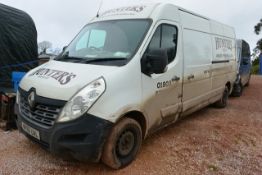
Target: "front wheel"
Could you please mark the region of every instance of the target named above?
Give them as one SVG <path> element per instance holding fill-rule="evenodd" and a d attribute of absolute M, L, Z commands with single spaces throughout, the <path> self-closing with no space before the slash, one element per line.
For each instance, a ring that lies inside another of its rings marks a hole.
<path fill-rule="evenodd" d="M 215 104 L 215 107 L 220 108 L 225 108 L 227 105 L 229 94 L 229 90 L 227 86 L 226 85 L 222 96 Z"/>
<path fill-rule="evenodd" d="M 110 134 L 106 143 L 105 144 L 102 156 L 102 159 L 103 163 L 110 167 L 114 169 L 117 169 L 122 168 L 130 164 L 135 158 L 141 146 L 142 140 L 142 132 L 141 127 L 138 122 L 132 119 L 128 118 L 124 118 L 114 126 Z"/>

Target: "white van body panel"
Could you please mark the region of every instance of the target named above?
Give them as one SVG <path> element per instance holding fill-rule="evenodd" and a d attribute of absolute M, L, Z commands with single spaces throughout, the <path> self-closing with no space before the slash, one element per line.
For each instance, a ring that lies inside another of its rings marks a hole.
<path fill-rule="evenodd" d="M 53 60 L 41 66 L 30 71 L 20 83 L 20 87 L 25 91 L 29 91 L 32 87 L 36 89 L 37 95 L 48 98 L 69 101 L 71 97 L 85 86 L 100 77 L 106 77 L 110 74 L 113 74 L 114 72 L 121 71 L 120 68 L 112 67 L 108 66 L 90 65 L 81 64 L 75 63 L 70 63 L 55 61 Z M 60 76 L 65 72 L 70 74 L 62 78 L 65 83 L 67 77 L 71 80 L 64 84 L 60 84 L 64 82 L 59 82 Z M 71 74 L 74 77 L 70 77 Z"/>
<path fill-rule="evenodd" d="M 218 100 L 222 96 L 225 86 L 229 84 L 230 90 L 236 77 L 236 49 L 234 29 L 225 25 L 193 13 L 171 4 L 154 4 L 120 8 L 101 13 L 100 18 L 94 18 L 90 23 L 109 20 L 140 19 L 151 19 L 152 23 L 141 45 L 132 59 L 127 65 L 121 67 L 113 66 L 101 66 L 89 64 L 68 63 L 55 61 L 50 62 L 29 72 L 21 82 L 20 87 L 26 91 L 35 88 L 37 94 L 43 97 L 67 101 L 76 93 L 86 85 L 100 77 L 104 77 L 106 84 L 106 89 L 104 93 L 88 111 L 88 113 L 114 123 L 129 112 L 138 111 L 144 116 L 146 123 L 146 134 L 168 124 L 175 122 L 180 117 L 193 112 Z M 144 55 L 151 40 L 157 28 L 160 24 L 166 24 L 177 27 L 178 32 L 176 58 L 169 64 L 165 73 L 161 74 L 148 76 L 141 72 L 141 59 Z M 75 75 L 67 84 L 61 85 L 57 80 L 57 75 L 52 75 L 48 76 L 42 75 L 29 76 L 40 69 L 56 70 Z M 171 81 L 177 76 L 179 80 Z M 168 84 L 168 86 L 163 86 L 163 84 Z"/>
<path fill-rule="evenodd" d="M 235 77 L 235 67 L 231 67 L 235 65 L 235 35 L 233 29 L 217 22 L 201 16 L 195 15 L 187 11 L 183 10 L 180 11 L 181 21 L 183 28 L 183 37 L 184 59 L 184 74 L 183 97 L 183 108 L 184 116 L 196 110 L 216 101 L 220 98 L 227 82 L 233 83 L 232 77 Z M 217 48 L 217 45 L 220 40 L 225 41 L 229 41 L 230 49 L 225 47 Z M 229 60 L 233 62 L 231 66 Z M 226 56 L 230 58 L 225 58 Z"/>
<path fill-rule="evenodd" d="M 142 111 L 141 104 L 142 99 L 141 98 L 142 94 L 141 87 L 141 70 L 140 66 L 136 66 L 141 63 L 138 58 L 140 58 L 139 54 L 134 57 L 134 60 L 129 63 L 129 64 L 121 68 L 121 71 L 116 72 L 109 74 L 104 77 L 106 81 L 106 91 L 101 97 L 93 106 L 88 112 L 89 113 L 95 116 L 98 116 L 104 119 L 108 120 L 112 122 L 116 122 L 123 115 L 131 111 Z"/>

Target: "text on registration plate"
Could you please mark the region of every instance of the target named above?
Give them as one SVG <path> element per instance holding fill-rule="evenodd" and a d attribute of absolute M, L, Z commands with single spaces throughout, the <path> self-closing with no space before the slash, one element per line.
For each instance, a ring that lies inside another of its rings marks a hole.
<path fill-rule="evenodd" d="M 22 122 L 22 128 L 26 133 L 39 140 L 40 140 L 40 136 L 39 131 L 38 131 L 35 129 Z"/>

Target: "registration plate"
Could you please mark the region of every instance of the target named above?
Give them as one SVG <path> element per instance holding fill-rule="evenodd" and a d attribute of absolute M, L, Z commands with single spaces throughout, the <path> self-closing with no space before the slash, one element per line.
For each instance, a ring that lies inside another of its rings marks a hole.
<path fill-rule="evenodd" d="M 39 131 L 38 131 L 35 129 L 22 122 L 22 128 L 26 133 L 35 138 L 39 140 L 40 140 L 40 135 Z"/>

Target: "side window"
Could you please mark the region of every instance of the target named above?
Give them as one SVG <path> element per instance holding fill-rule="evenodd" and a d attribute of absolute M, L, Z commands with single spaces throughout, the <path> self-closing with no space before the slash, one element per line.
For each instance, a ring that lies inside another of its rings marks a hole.
<path fill-rule="evenodd" d="M 154 34 L 148 47 L 147 53 L 148 52 L 152 51 L 150 50 L 158 49 L 162 46 L 160 45 L 161 41 L 160 43 L 161 35 L 161 27 L 158 27 Z"/>
<path fill-rule="evenodd" d="M 177 29 L 175 26 L 164 24 L 163 24 L 159 26 L 158 27 L 154 34 L 148 47 L 147 52 L 150 52 L 151 50 L 158 49 L 166 49 L 168 54 L 168 63 L 170 63 L 175 59 L 177 48 Z"/>

